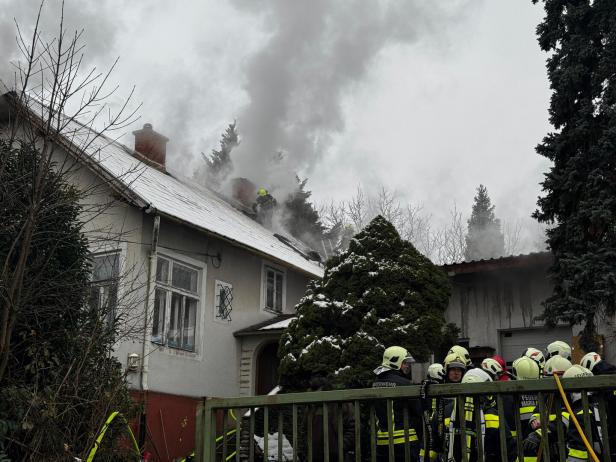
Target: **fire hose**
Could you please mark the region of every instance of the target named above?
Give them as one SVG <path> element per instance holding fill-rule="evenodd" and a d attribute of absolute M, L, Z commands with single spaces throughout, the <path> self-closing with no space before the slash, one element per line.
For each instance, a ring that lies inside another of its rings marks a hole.
<path fill-rule="evenodd" d="M 122 414 L 115 410 L 107 419 L 95 441 L 93 447 L 92 447 L 86 460 L 86 462 L 92 462 L 101 443 L 109 427 L 117 416 L 120 418 L 126 426 L 129 434 L 133 443 L 135 450 L 138 456 L 141 456 L 141 452 L 139 448 L 138 444 L 132 431 L 128 423 Z"/>
<path fill-rule="evenodd" d="M 600 461 L 589 442 L 584 433 L 575 414 L 572 409 L 566 395 L 562 385 L 560 379 L 555 372 L 554 377 L 561 396 L 570 415 L 570 418 L 572 418 L 576 428 L 588 452 L 592 458 L 594 462 L 600 462 Z"/>

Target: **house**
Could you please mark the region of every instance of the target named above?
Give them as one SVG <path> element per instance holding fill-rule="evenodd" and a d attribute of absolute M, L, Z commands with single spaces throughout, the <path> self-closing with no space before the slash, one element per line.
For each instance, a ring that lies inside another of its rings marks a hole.
<path fill-rule="evenodd" d="M 504 357 L 510 365 L 528 346 L 543 349 L 554 340 L 563 340 L 573 346 L 572 359 L 577 363 L 585 353 L 578 347 L 579 326 L 559 325 L 549 328 L 538 318 L 543 310 L 542 303 L 553 293 L 553 285 L 548 276 L 548 270 L 554 260 L 550 252 L 540 252 L 524 255 L 510 256 L 486 260 L 456 263 L 442 266 L 449 276 L 453 287 L 452 295 L 446 313 L 446 320 L 456 324 L 460 329 L 461 344 L 468 347 L 472 357 L 477 360 L 496 353 Z M 599 322 L 599 342 L 602 346 L 600 353 L 611 363 L 616 359 L 616 348 L 611 346 L 614 332 L 610 322 Z"/>
<path fill-rule="evenodd" d="M 255 392 L 256 378 L 240 375 L 240 362 L 250 362 L 252 371 L 259 369 L 257 362 L 273 363 L 269 355 L 275 354 L 268 339 L 243 347 L 241 339 L 232 334 L 247 327 L 291 314 L 295 305 L 303 295 L 310 279 L 322 277 L 323 267 L 299 249 L 288 236 L 275 235 L 220 196 L 172 171 L 166 163 L 168 139 L 147 124 L 135 132 L 135 149 L 131 149 L 77 122 L 69 121 L 57 142 L 56 165 L 70 166 L 71 180 L 82 189 L 90 191 L 87 201 L 107 205 L 105 212 L 91 217 L 87 225 L 92 244 L 94 265 L 91 303 L 112 303 L 128 314 L 124 327 L 126 334 L 113 350 L 127 372 L 127 378 L 136 398 L 143 402 L 145 411 L 138 429 L 143 442 L 148 437 L 156 454 L 168 453 L 170 458 L 187 455 L 194 447 L 196 404 L 204 397 L 226 397 Z M 0 129 L 7 126 L 16 102 L 10 93 L 0 97 Z M 27 123 L 37 124 L 36 113 Z M 120 275 L 126 283 L 115 283 Z"/>

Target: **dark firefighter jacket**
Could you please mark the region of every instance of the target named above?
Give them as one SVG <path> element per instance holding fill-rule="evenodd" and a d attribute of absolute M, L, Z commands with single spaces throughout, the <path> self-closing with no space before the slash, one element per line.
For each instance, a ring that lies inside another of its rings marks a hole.
<path fill-rule="evenodd" d="M 445 435 L 439 452 L 444 460 L 450 460 L 450 456 L 454 461 L 459 462 L 463 460 L 462 451 L 467 451 L 469 456 L 469 462 L 477 461 L 477 436 L 482 437 L 484 452 L 484 461 L 505 462 L 501 458 L 499 432 L 502 428 L 505 433 L 507 448 L 507 462 L 515 461 L 515 442 L 506 421 L 501 421 L 495 408 L 495 404 L 484 397 L 480 398 L 480 407 L 476 408 L 475 399 L 468 396 L 465 400 L 463 414 L 465 423 L 466 441 L 461 441 L 461 432 L 456 400 L 452 399 L 448 400 L 445 405 L 445 418 L 444 423 Z M 477 435 L 475 417 L 475 412 L 482 412 L 483 416 L 481 420 L 481 434 Z"/>
<path fill-rule="evenodd" d="M 419 441 L 421 441 L 422 434 L 421 408 L 419 400 L 415 399 L 397 399 L 393 401 L 393 441 L 394 445 L 403 444 L 405 439 L 404 420 L 404 409 L 408 409 L 409 426 L 408 433 L 410 442 L 415 443 L 419 448 Z M 403 375 L 400 371 L 387 370 L 377 375 L 372 388 L 386 388 L 412 385 L 411 381 Z M 386 400 L 378 400 L 375 405 L 375 411 L 378 422 L 377 437 L 377 446 L 388 446 L 389 442 L 387 411 L 387 407 Z"/>

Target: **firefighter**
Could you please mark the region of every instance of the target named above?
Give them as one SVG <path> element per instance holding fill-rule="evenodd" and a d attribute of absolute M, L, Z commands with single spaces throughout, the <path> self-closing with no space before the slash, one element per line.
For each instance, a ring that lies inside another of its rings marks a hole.
<path fill-rule="evenodd" d="M 506 361 L 501 356 L 497 355 L 493 355 L 492 358 L 493 359 L 499 364 L 502 369 L 502 371 L 499 375 L 497 380 L 500 381 L 506 381 L 510 380 L 510 375 L 507 370 L 506 363 Z"/>
<path fill-rule="evenodd" d="M 523 355 L 524 356 L 528 357 L 533 360 L 538 364 L 540 371 L 542 374 L 545 363 L 545 357 L 542 351 L 532 347 L 528 347 L 525 351 Z"/>
<path fill-rule="evenodd" d="M 612 460 L 616 460 L 616 390 L 607 390 L 599 393 L 604 399 L 606 407 L 607 417 L 607 423 L 610 451 Z M 611 375 L 616 374 L 616 366 L 613 365 L 603 360 L 600 355 L 594 352 L 589 352 L 580 360 L 580 365 L 590 370 L 595 375 Z"/>
<path fill-rule="evenodd" d="M 443 365 L 439 363 L 433 363 L 428 367 L 426 379 L 422 383 L 420 395 L 422 399 L 422 405 L 424 429 L 425 435 L 424 444 L 420 451 L 420 458 L 422 461 L 426 460 L 425 455 L 428 452 L 430 461 L 435 461 L 437 457 L 436 446 L 436 442 L 442 440 L 442 433 L 443 429 L 433 424 L 438 420 L 437 414 L 443 415 L 443 406 L 442 399 L 435 397 L 431 398 L 427 396 L 428 386 L 435 384 L 441 384 L 445 381 L 446 375 L 445 369 Z"/>
<path fill-rule="evenodd" d="M 277 205 L 277 202 L 273 196 L 264 188 L 259 188 L 256 200 L 252 207 L 256 215 L 256 218 L 259 223 L 268 228 L 271 228 L 274 210 Z"/>
<path fill-rule="evenodd" d="M 466 441 L 461 441 L 461 432 L 456 400 L 450 400 L 445 409 L 445 423 L 446 435 L 442 452 L 442 460 L 457 462 L 463 461 L 463 451 L 467 453 L 469 462 L 477 461 L 477 437 L 475 421 L 476 412 L 480 412 L 481 418 L 481 435 L 484 451 L 484 460 L 506 462 L 501 460 L 499 432 L 502 425 L 506 435 L 507 443 L 507 461 L 513 461 L 515 456 L 514 442 L 506 422 L 501 422 L 495 409 L 494 401 L 491 396 L 482 395 L 475 397 L 466 397 L 464 404 L 464 416 L 466 436 Z M 461 383 L 483 383 L 492 381 L 490 375 L 482 369 L 477 368 L 466 371 Z"/>
<path fill-rule="evenodd" d="M 520 407 L 519 407 L 521 435 L 523 440 L 529 435 L 532 430 L 530 423 L 536 411 L 537 401 L 537 396 L 534 394 L 522 394 L 520 397 Z M 534 360 L 527 356 L 522 356 L 514 361 L 512 365 L 512 374 L 515 380 L 535 380 L 540 378 L 540 370 L 538 364 Z M 512 435 L 514 432 L 512 426 Z M 518 434 L 516 429 L 515 435 Z"/>
<path fill-rule="evenodd" d="M 597 456 L 601 457 L 602 451 L 602 442 L 598 423 L 595 419 L 595 414 L 593 408 L 585 410 L 590 416 L 590 430 L 583 427 L 584 411 L 582 404 L 582 395 L 578 392 L 573 392 L 568 394 L 568 398 L 573 412 L 576 416 L 585 433 L 586 438 L 590 439 L 589 433 L 592 432 L 593 448 Z M 571 423 L 568 428 L 566 437 L 567 449 L 567 462 L 575 462 L 590 461 L 590 456 L 582 438 L 575 425 Z M 574 365 L 565 371 L 562 377 L 563 379 L 581 377 L 594 376 L 591 371 L 579 365 Z"/>
<path fill-rule="evenodd" d="M 532 430 L 524 440 L 523 444 L 524 456 L 525 462 L 532 462 L 536 461 L 542 438 L 542 430 L 539 409 L 537 407 L 530 421 L 530 426 Z M 550 378 L 555 374 L 561 377 L 572 365 L 570 361 L 557 353 L 553 355 L 546 361 L 544 369 L 544 378 Z M 557 415 L 552 408 L 547 410 L 548 416 L 548 433 L 553 435 L 556 431 L 556 423 Z M 568 428 L 569 422 L 569 414 L 562 410 L 561 417 L 565 428 Z M 555 438 L 552 438 L 550 448 L 552 454 L 557 455 L 558 449 Z"/>
<path fill-rule="evenodd" d="M 420 445 L 422 425 L 421 418 L 421 409 L 418 400 L 402 399 L 395 399 L 393 403 L 392 425 L 393 429 L 392 437 L 394 448 L 394 461 L 404 461 L 405 445 L 404 408 L 408 409 L 409 422 L 408 435 L 408 443 L 410 447 L 411 461 L 415 462 L 419 461 Z M 374 370 L 377 375 L 372 388 L 386 388 L 412 385 L 409 378 L 411 365 L 414 360 L 405 348 L 398 346 L 391 346 L 385 350 L 381 365 Z M 386 400 L 378 400 L 375 405 L 375 410 L 377 418 L 377 461 L 384 462 L 389 461 L 389 442 L 390 438 L 388 425 Z"/>
<path fill-rule="evenodd" d="M 446 373 L 445 380 L 446 383 L 460 383 L 464 374 L 467 369 L 467 361 L 457 353 L 453 352 L 447 355 L 444 361 L 444 365 Z"/>
<path fill-rule="evenodd" d="M 492 381 L 500 381 L 502 376 L 507 374 L 500 362 L 493 357 L 491 358 L 485 358 L 482 362 L 480 366 L 482 370 L 486 371 L 491 377 Z"/>
<path fill-rule="evenodd" d="M 505 362 L 500 356 L 494 356 L 493 357 L 484 359 L 480 365 L 481 369 L 488 373 L 493 381 L 503 381 L 502 377 L 506 377 L 506 380 L 509 380 L 509 376 L 503 366 Z M 508 394 L 503 395 L 504 412 L 505 418 L 509 427 L 511 430 L 513 435 L 515 436 L 515 412 L 513 402 L 513 396 Z M 499 362 L 496 358 L 500 358 Z"/>
<path fill-rule="evenodd" d="M 572 350 L 570 346 L 566 342 L 562 341 L 554 341 L 547 346 L 548 359 L 553 357 L 557 355 L 561 356 L 570 361 L 571 359 L 571 354 Z"/>
<path fill-rule="evenodd" d="M 471 358 L 469 353 L 467 349 L 459 345 L 453 345 L 448 352 L 448 355 L 452 354 L 456 354 L 464 360 L 465 364 L 465 370 L 473 367 Z"/>

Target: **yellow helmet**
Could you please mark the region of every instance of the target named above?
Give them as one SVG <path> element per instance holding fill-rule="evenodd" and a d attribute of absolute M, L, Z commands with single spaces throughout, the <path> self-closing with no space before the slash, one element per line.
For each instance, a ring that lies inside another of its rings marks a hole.
<path fill-rule="evenodd" d="M 514 361 L 512 365 L 512 373 L 514 377 L 518 380 L 537 379 L 540 377 L 540 369 L 538 363 L 534 360 L 527 356 L 522 356 Z"/>
<path fill-rule="evenodd" d="M 554 341 L 547 346 L 548 357 L 552 357 L 558 355 L 559 355 L 569 360 L 571 359 L 571 353 L 572 351 L 570 346 L 566 342 L 562 341 Z"/>
<path fill-rule="evenodd" d="M 257 195 L 260 196 L 266 196 L 268 193 L 268 191 L 264 188 L 259 188 Z"/>
<path fill-rule="evenodd" d="M 404 361 L 414 361 L 413 357 L 411 356 L 405 348 L 398 346 L 393 346 L 386 349 L 383 355 L 382 366 L 384 366 L 394 370 L 399 370 L 401 366 Z"/>
<path fill-rule="evenodd" d="M 573 365 L 568 369 L 566 370 L 562 376 L 562 378 L 566 378 L 583 377 L 593 376 L 593 373 L 588 369 L 582 366 L 578 365 Z"/>
<path fill-rule="evenodd" d="M 453 345 L 448 352 L 448 355 L 454 353 L 456 354 L 465 361 L 466 366 L 469 366 L 471 364 L 471 360 L 470 355 L 467 349 L 459 345 Z"/>
<path fill-rule="evenodd" d="M 464 359 L 460 357 L 456 352 L 446 355 L 444 362 L 444 366 L 447 371 L 451 368 L 459 368 L 466 371 L 466 363 Z"/>
<path fill-rule="evenodd" d="M 555 373 L 558 375 L 562 375 L 572 366 L 571 362 L 567 359 L 559 355 L 556 355 L 551 357 L 546 361 L 544 369 L 544 376 L 551 376 Z"/>

